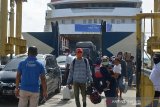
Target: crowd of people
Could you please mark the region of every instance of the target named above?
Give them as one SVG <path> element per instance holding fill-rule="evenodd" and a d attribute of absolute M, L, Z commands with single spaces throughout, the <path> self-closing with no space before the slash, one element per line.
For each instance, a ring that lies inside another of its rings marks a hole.
<path fill-rule="evenodd" d="M 128 83 L 128 87 L 132 87 L 133 75 L 135 71 L 135 69 L 134 56 L 130 56 L 132 55 L 126 57 L 126 53 L 120 52 L 115 56 L 109 57 L 105 55 L 97 58 L 96 63 L 93 63 L 91 58 L 90 58 L 89 54 L 87 54 L 87 58 L 83 57 L 83 49 L 81 48 L 77 48 L 75 52 L 76 56 L 74 59 L 70 57 L 70 49 L 66 50 L 66 75 L 65 73 L 66 85 L 67 87 L 71 87 L 71 85 L 73 85 L 74 95 L 75 97 L 76 107 L 81 107 L 79 96 L 80 91 L 82 95 L 83 107 L 87 107 L 86 99 L 86 95 L 88 92 L 88 84 L 96 90 L 100 95 L 103 91 L 106 98 L 106 103 L 107 107 L 115 107 L 118 105 L 115 103 L 111 103 L 116 101 L 113 100 L 123 100 L 122 93 L 125 93 L 126 86 L 125 88 L 124 82 Z M 36 57 L 38 53 L 37 48 L 35 47 L 29 47 L 28 50 L 28 56 L 25 60 L 20 63 L 19 64 L 16 78 L 16 82 L 15 95 L 19 98 L 19 102 L 18 107 L 25 107 L 28 105 L 31 107 L 38 107 L 39 91 L 39 77 L 41 80 L 43 91 L 43 95 L 45 99 L 48 96 L 46 90 L 47 92 L 47 88 L 44 68 L 42 64 L 38 62 Z M 150 78 L 153 83 L 155 91 L 154 99 L 152 105 L 151 103 L 151 107 L 158 107 L 158 101 L 160 94 L 159 75 L 160 53 L 156 53 L 153 57 L 153 61 L 154 65 L 151 73 Z M 21 84 L 20 86 L 20 82 L 21 80 Z M 100 100 L 99 99 L 98 104 Z M 29 105 L 28 103 L 29 100 Z"/>
<path fill-rule="evenodd" d="M 132 81 L 133 77 L 132 77 L 134 70 L 134 57 L 132 56 L 128 59 L 127 60 L 123 58 L 123 53 L 121 52 L 118 53 L 117 56 L 107 57 L 109 56 L 102 56 L 97 58 L 96 63 L 93 63 L 91 58 L 90 58 L 89 54 L 87 54 L 87 58 L 83 57 L 83 49 L 81 48 L 77 48 L 75 52 L 76 56 L 74 59 L 70 56 L 70 49 L 66 50 L 66 71 L 65 76 L 66 82 L 66 86 L 69 87 L 73 85 L 74 94 L 75 98 L 76 105 L 77 107 L 81 107 L 79 96 L 80 91 L 82 95 L 83 107 L 87 107 L 86 98 L 86 90 L 88 86 L 88 83 L 89 85 L 95 88 L 100 95 L 103 91 L 104 93 L 106 98 L 106 102 L 112 102 L 112 100 L 123 100 L 122 96 L 122 92 L 124 92 L 124 87 L 123 80 L 128 81 L 128 86 L 132 87 Z M 43 95 L 45 99 L 47 96 L 47 88 L 45 75 L 45 71 L 43 65 L 39 62 L 38 62 L 36 57 L 38 53 L 38 51 L 36 47 L 29 47 L 28 52 L 28 57 L 23 61 L 19 64 L 16 79 L 16 84 L 15 93 L 18 98 L 19 96 L 19 102 L 18 107 L 25 107 L 28 105 L 28 101 L 30 102 L 29 105 L 31 107 L 37 107 L 38 105 L 39 93 L 39 77 L 41 80 L 43 91 Z M 115 107 L 118 105 L 115 103 L 106 103 L 108 107 Z M 20 84 L 20 80 L 21 82 L 21 87 Z"/>
<path fill-rule="evenodd" d="M 128 82 L 128 87 L 132 87 L 133 74 L 135 70 L 134 56 L 130 56 L 129 58 L 125 58 L 123 53 L 121 52 L 117 52 L 119 53 L 115 56 L 110 57 L 106 56 L 105 55 L 97 58 L 96 63 L 93 63 L 88 54 L 86 58 L 83 57 L 83 49 L 81 48 L 77 48 L 75 52 L 76 54 L 76 58 L 71 61 L 71 63 L 67 63 L 66 66 L 68 79 L 67 77 L 67 85 L 69 88 L 72 84 L 74 88 L 75 99 L 76 105 L 77 107 L 81 107 L 81 105 L 79 99 L 79 90 L 80 90 L 82 95 L 83 107 L 86 107 L 86 91 L 88 82 L 92 84 L 92 86 L 101 94 L 103 91 L 104 93 L 106 98 L 106 102 L 112 102 L 112 100 L 123 100 L 122 95 L 125 89 L 124 82 Z M 115 107 L 117 106 L 116 103 L 106 103 L 107 105 L 107 107 Z"/>

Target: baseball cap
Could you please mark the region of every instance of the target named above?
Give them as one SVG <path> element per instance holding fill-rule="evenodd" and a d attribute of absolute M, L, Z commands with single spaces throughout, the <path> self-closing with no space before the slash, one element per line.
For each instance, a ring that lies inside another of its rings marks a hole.
<path fill-rule="evenodd" d="M 78 48 L 77 47 L 76 52 L 83 52 L 83 49 L 82 48 Z"/>

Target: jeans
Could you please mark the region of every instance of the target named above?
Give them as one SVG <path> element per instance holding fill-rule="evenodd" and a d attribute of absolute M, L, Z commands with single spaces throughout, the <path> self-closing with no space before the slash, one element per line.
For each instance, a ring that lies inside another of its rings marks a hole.
<path fill-rule="evenodd" d="M 133 71 L 132 70 L 128 70 L 128 86 L 131 86 L 132 85 L 133 77 Z"/>
<path fill-rule="evenodd" d="M 28 107 L 27 104 L 28 106 L 28 101 L 29 103 L 29 107 L 34 107 L 38 107 L 39 95 L 39 93 L 35 93 L 27 91 L 21 90 L 20 89 L 20 94 L 18 107 Z"/>
<path fill-rule="evenodd" d="M 79 98 L 79 90 L 81 90 L 82 99 L 83 103 L 83 107 L 86 107 L 86 84 L 84 83 L 76 83 L 74 82 L 73 84 L 74 88 L 74 92 L 76 105 L 77 107 L 81 107 L 80 101 Z"/>
<path fill-rule="evenodd" d="M 119 90 L 123 91 L 124 90 L 123 77 L 122 75 L 117 81 L 117 83 Z"/>

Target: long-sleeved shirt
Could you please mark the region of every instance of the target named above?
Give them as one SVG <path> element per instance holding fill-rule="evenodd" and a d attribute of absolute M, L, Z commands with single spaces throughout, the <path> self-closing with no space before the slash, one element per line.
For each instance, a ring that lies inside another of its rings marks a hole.
<path fill-rule="evenodd" d="M 73 79 L 73 82 L 80 83 L 86 83 L 89 79 L 89 81 L 93 81 L 90 68 L 88 60 L 87 61 L 87 67 L 84 60 L 84 58 L 83 58 L 80 60 L 79 61 L 76 57 L 74 65 L 74 70 L 73 67 L 73 60 L 70 67 L 69 75 L 67 80 L 67 84 L 70 84 L 72 81 Z"/>
<path fill-rule="evenodd" d="M 150 75 L 150 78 L 153 83 L 155 90 L 156 91 L 160 91 L 160 61 L 158 64 L 154 64 L 154 66 Z"/>

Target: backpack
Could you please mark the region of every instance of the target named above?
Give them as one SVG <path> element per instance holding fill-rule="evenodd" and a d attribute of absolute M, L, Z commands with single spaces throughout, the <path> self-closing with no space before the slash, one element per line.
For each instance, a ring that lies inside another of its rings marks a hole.
<path fill-rule="evenodd" d="M 93 94 L 90 94 L 90 100 L 93 104 L 97 104 L 101 102 L 102 99 L 100 95 L 96 89 L 93 89 L 95 90 L 91 93 Z"/>
<path fill-rule="evenodd" d="M 88 59 L 84 58 L 85 66 L 86 64 L 86 70 L 87 68 L 87 60 Z M 74 73 L 74 69 L 76 57 L 73 61 L 73 71 Z"/>
<path fill-rule="evenodd" d="M 72 67 L 74 73 L 74 69 L 76 58 L 75 58 L 72 63 L 73 63 L 73 69 Z M 85 66 L 86 64 L 86 70 L 87 68 L 87 60 L 88 59 L 84 58 Z M 73 77 L 71 83 L 72 85 L 73 83 Z"/>
<path fill-rule="evenodd" d="M 98 78 L 102 78 L 103 76 L 100 71 L 100 65 L 96 64 L 98 65 L 96 65 L 94 71 L 95 69 L 95 77 Z"/>

